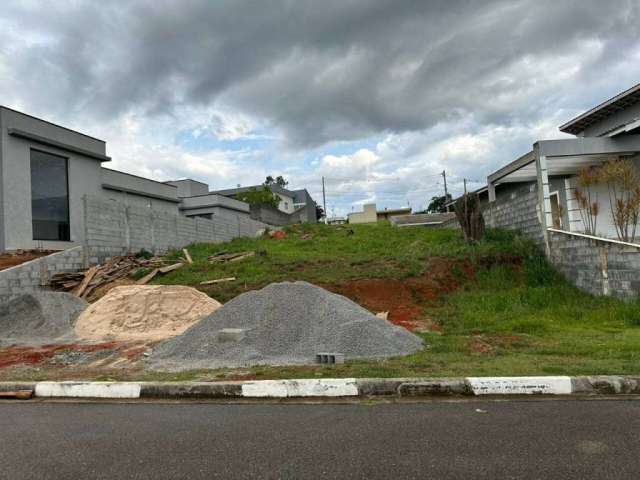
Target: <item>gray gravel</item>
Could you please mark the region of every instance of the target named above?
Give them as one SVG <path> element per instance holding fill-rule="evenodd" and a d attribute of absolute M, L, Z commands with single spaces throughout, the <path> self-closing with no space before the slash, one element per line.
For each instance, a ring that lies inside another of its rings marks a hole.
<path fill-rule="evenodd" d="M 376 316 L 350 300 L 305 282 L 271 284 L 259 291 L 248 292 L 237 297 L 183 333 L 156 346 L 148 361 L 150 368 L 157 370 L 174 371 L 203 368 L 237 367 L 261 364 L 278 365 L 314 363 L 316 354 L 320 352 L 341 353 L 348 359 L 378 359 L 409 354 L 424 348 L 422 339 L 406 330 Z M 244 329 L 244 335 L 235 335 L 238 340 L 230 340 L 228 335 L 218 336 L 222 329 Z"/>
<path fill-rule="evenodd" d="M 88 305 L 85 301 L 71 294 L 62 292 L 39 292 L 20 296 L 0 306 L 0 344 L 26 344 L 55 343 L 74 339 L 73 325 L 77 317 Z"/>

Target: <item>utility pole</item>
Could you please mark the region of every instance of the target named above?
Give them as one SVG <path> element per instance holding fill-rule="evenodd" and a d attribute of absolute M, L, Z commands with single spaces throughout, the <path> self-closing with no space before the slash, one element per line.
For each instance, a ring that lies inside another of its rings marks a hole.
<path fill-rule="evenodd" d="M 467 179 L 465 178 L 463 179 L 464 187 L 464 193 L 466 196 L 467 192 Z"/>
<path fill-rule="evenodd" d="M 325 224 L 329 223 L 328 222 L 326 202 L 325 187 L 325 179 L 323 175 L 322 177 L 322 185 L 323 201 L 323 205 L 325 220 Z"/>
<path fill-rule="evenodd" d="M 447 171 L 443 170 L 442 174 L 444 182 L 444 185 L 445 199 L 448 199 L 448 194 L 446 178 L 446 172 Z"/>

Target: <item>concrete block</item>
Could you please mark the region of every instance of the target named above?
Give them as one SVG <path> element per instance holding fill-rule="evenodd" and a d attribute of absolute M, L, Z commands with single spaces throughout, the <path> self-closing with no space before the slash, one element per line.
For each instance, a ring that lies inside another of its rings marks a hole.
<path fill-rule="evenodd" d="M 234 328 L 226 328 L 218 331 L 217 339 L 221 342 L 236 342 L 241 340 L 245 337 L 246 329 Z"/>

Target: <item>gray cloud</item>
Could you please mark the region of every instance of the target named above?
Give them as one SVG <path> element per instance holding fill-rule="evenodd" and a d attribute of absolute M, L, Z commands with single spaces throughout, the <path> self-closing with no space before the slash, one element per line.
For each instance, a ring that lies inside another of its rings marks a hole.
<path fill-rule="evenodd" d="M 65 118 L 90 115 L 95 119 L 111 119 L 135 109 L 149 116 L 172 115 L 182 106 L 223 105 L 270 124 L 292 147 L 314 147 L 337 140 L 355 140 L 376 134 L 422 131 L 439 123 L 471 118 L 476 125 L 487 123 L 507 125 L 534 121 L 564 106 L 570 113 L 616 91 L 625 80 L 623 69 L 616 80 L 605 76 L 637 53 L 640 19 L 638 3 L 633 0 L 612 2 L 577 0 L 553 1 L 424 1 L 398 0 L 275 1 L 148 1 L 134 2 L 32 2 L 3 4 L 5 24 L 1 36 L 0 59 L 16 83 L 0 82 L 0 91 L 7 96 L 9 88 L 16 102 Z"/>

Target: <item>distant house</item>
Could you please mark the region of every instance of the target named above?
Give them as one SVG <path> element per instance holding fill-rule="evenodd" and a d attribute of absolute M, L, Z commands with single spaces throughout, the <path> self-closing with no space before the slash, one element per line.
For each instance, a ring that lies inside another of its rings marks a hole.
<path fill-rule="evenodd" d="M 371 203 L 369 204 L 363 204 L 363 212 L 353 212 L 348 214 L 348 222 L 353 224 L 364 223 L 373 223 L 384 220 L 388 220 L 395 216 L 402 215 L 406 215 L 411 213 L 411 208 L 407 207 L 405 208 L 391 209 L 377 210 L 376 204 Z"/>
<path fill-rule="evenodd" d="M 317 222 L 316 203 L 306 189 L 289 190 L 276 184 L 267 186 L 273 193 L 279 197 L 279 203 L 277 209 L 281 212 L 290 215 L 295 214 L 296 221 L 313 223 Z M 226 197 L 235 198 L 242 193 L 248 192 L 254 189 L 259 190 L 266 187 L 263 185 L 254 185 L 252 186 L 240 187 L 215 191 L 214 193 Z"/>

